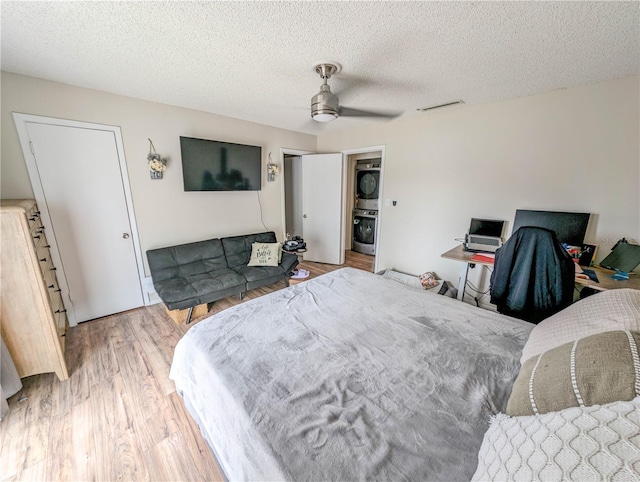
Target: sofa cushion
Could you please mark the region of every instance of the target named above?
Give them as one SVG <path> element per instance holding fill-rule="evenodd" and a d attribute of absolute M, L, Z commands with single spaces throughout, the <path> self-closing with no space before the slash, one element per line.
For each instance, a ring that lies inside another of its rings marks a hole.
<path fill-rule="evenodd" d="M 257 267 L 242 266 L 240 267 L 232 268 L 247 278 L 246 289 L 249 290 L 281 281 L 286 278 L 285 271 L 281 266 L 273 267 Z"/>
<path fill-rule="evenodd" d="M 227 268 L 227 263 L 224 250 L 220 239 L 202 241 L 147 251 L 147 257 L 154 285 L 160 281 L 178 278 L 215 271 L 220 269 Z"/>
<path fill-rule="evenodd" d="M 232 268 L 240 266 L 246 266 L 249 261 L 253 243 L 275 243 L 277 240 L 274 232 L 265 232 L 256 234 L 223 238 L 221 240 L 224 250 L 228 267 Z"/>
<path fill-rule="evenodd" d="M 237 288 L 234 292 L 238 292 L 244 291 L 246 282 L 243 276 L 228 268 L 223 268 L 207 273 L 202 273 L 180 276 L 154 283 L 154 286 L 161 299 L 167 304 L 176 303 L 189 299 L 203 299 L 205 302 L 212 301 L 206 298 L 215 292 Z"/>
<path fill-rule="evenodd" d="M 259 281 L 276 276 L 280 277 L 284 272 L 283 266 L 239 266 L 232 269 L 243 276 L 249 282 Z"/>

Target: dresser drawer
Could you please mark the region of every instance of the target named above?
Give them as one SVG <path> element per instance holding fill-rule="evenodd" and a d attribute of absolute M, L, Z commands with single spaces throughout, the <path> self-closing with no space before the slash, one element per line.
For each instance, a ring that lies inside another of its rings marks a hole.
<path fill-rule="evenodd" d="M 51 262 L 50 251 L 47 244 L 46 245 L 46 240 L 37 244 L 36 249 L 36 256 L 43 272 L 44 272 L 46 266 L 52 263 Z"/>
<path fill-rule="evenodd" d="M 46 235 L 43 230 L 43 232 L 37 233 L 36 235 L 32 236 L 33 240 L 35 246 L 37 251 L 43 249 L 49 249 L 50 247 L 49 243 L 48 243 Z"/>
<path fill-rule="evenodd" d="M 50 258 L 47 258 L 47 261 L 43 263 L 41 261 L 40 266 L 42 273 L 43 278 L 45 282 L 45 286 L 50 289 L 50 286 L 53 285 L 56 291 L 59 287 L 55 271 L 56 271 Z"/>
<path fill-rule="evenodd" d="M 56 332 L 63 352 L 64 352 L 65 346 L 66 337 L 67 321 L 66 313 L 60 313 L 54 314 L 55 323 L 56 325 Z"/>
<path fill-rule="evenodd" d="M 56 291 L 50 290 L 51 309 L 54 313 L 65 312 L 64 306 L 60 293 Z"/>
<path fill-rule="evenodd" d="M 39 211 L 36 210 L 38 209 L 34 209 L 26 213 L 27 220 L 30 230 L 32 233 L 43 227 L 42 222 Z"/>
<path fill-rule="evenodd" d="M 40 226 L 30 230 L 30 233 L 33 240 L 33 244 L 37 246 L 40 242 L 46 241 L 45 228 L 42 226 Z"/>

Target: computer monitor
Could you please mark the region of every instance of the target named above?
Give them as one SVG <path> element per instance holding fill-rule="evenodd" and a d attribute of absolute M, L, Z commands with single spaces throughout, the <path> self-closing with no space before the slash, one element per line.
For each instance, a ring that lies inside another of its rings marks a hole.
<path fill-rule="evenodd" d="M 495 237 L 501 237 L 504 225 L 504 221 L 493 220 L 473 218 L 471 220 L 469 231 L 469 235 L 477 235 Z"/>
<path fill-rule="evenodd" d="M 515 216 L 512 234 L 521 227 L 526 226 L 542 227 L 555 232 L 558 239 L 561 243 L 565 243 L 572 246 L 582 246 L 590 217 L 589 213 L 560 212 L 550 211 L 522 210 L 518 209 Z"/>

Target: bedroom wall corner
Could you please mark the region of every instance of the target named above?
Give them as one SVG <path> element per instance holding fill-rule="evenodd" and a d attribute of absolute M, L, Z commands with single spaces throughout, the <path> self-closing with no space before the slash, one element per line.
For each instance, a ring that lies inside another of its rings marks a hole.
<path fill-rule="evenodd" d="M 399 201 L 396 206 L 382 206 L 383 213 L 379 249 L 379 269 L 392 268 L 415 275 L 429 270 L 456 284 L 461 267 L 458 262 L 443 259 L 439 255 L 455 246 L 467 230 L 472 217 L 507 220 L 506 235 L 510 234 L 515 212 L 517 208 L 585 212 L 594 214 L 585 241 L 599 245 L 597 261 L 606 256 L 617 239 L 625 236 L 640 242 L 640 76 L 626 78 L 487 104 L 468 104 L 421 114 L 413 114 L 367 128 L 338 132 L 327 131 L 318 135 L 318 150 L 322 152 L 346 150 L 368 145 L 387 145 L 383 197 Z"/>
<path fill-rule="evenodd" d="M 136 219 L 139 231 L 142 252 L 153 248 L 218 237 L 264 231 L 263 223 L 280 237 L 283 233 L 281 191 L 282 176 L 277 176 L 275 182 L 266 182 L 266 165 L 269 152 L 276 158 L 282 147 L 316 152 L 316 136 L 291 131 L 199 111 L 146 101 L 15 74 L 2 71 L 0 75 L 1 98 L 0 115 L 2 141 L 0 162 L 1 174 L 0 192 L 3 199 L 32 198 L 33 194 L 11 112 L 17 112 L 121 127 Z M 183 192 L 179 139 L 180 135 L 262 146 L 263 168 L 262 190 L 258 192 Z M 170 159 L 162 180 L 151 180 L 147 166 L 148 138 L 152 139 L 158 152 Z M 145 272 L 149 273 L 145 255 Z"/>

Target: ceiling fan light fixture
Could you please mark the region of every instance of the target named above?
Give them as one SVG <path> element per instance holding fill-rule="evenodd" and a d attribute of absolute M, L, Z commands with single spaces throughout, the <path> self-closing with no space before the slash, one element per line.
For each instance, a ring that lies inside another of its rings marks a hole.
<path fill-rule="evenodd" d="M 329 122 L 335 119 L 339 116 L 339 102 L 337 97 L 331 91 L 329 86 L 326 83 L 321 86 L 320 92 L 313 96 L 311 100 L 311 115 L 312 119 L 318 122 Z"/>
<path fill-rule="evenodd" d="M 338 117 L 337 113 L 333 112 L 329 112 L 317 111 L 319 112 L 312 113 L 312 119 L 315 121 L 324 123 L 329 122 L 334 120 Z"/>

